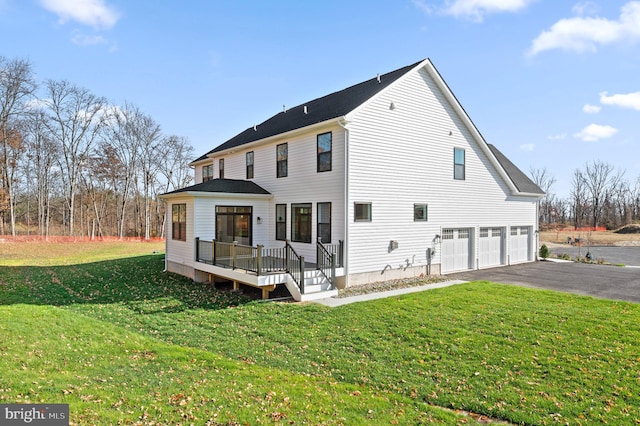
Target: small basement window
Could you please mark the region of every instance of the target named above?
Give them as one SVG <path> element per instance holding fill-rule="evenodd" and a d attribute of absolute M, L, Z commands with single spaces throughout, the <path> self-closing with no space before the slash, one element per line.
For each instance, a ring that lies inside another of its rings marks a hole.
<path fill-rule="evenodd" d="M 414 221 L 427 221 L 428 219 L 428 208 L 427 204 L 414 204 Z"/>
<path fill-rule="evenodd" d="M 354 203 L 354 220 L 357 222 L 372 222 L 372 207 L 371 203 Z"/>

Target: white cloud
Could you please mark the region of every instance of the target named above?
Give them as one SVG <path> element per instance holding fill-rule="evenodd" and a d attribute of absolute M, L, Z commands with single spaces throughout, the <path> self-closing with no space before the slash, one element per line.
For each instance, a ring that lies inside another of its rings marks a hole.
<path fill-rule="evenodd" d="M 588 142 L 593 142 L 597 141 L 601 139 L 606 139 L 611 137 L 615 135 L 619 130 L 611 126 L 607 125 L 590 124 L 574 135 L 574 137 L 582 140 Z"/>
<path fill-rule="evenodd" d="M 485 15 L 494 13 L 515 12 L 522 10 L 536 0 L 447 0 L 445 9 L 442 12 L 457 17 L 463 17 L 471 19 L 477 22 L 481 22 Z"/>
<path fill-rule="evenodd" d="M 71 20 L 96 28 L 111 28 L 116 24 L 120 16 L 114 8 L 105 4 L 104 0 L 39 0 L 41 5 L 46 9 L 58 15 L 60 22 L 64 23 Z"/>
<path fill-rule="evenodd" d="M 527 144 L 524 144 L 520 145 L 520 149 L 524 151 L 528 151 L 529 152 L 534 150 L 535 146 L 535 144 L 531 143 Z"/>
<path fill-rule="evenodd" d="M 605 18 L 580 16 L 572 18 L 562 19 L 554 24 L 550 29 L 541 33 L 533 42 L 527 54 L 534 56 L 546 50 L 556 49 L 569 50 L 577 52 L 596 51 L 598 46 L 621 42 L 634 42 L 640 40 L 640 1 L 631 1 L 623 6 L 618 20 L 610 20 Z"/>
<path fill-rule="evenodd" d="M 74 33 L 74 34 L 71 40 L 75 44 L 79 46 L 86 46 L 103 44 L 107 44 L 107 40 L 103 37 L 98 35 L 87 35 L 79 33 Z"/>
<path fill-rule="evenodd" d="M 620 107 L 629 108 L 635 109 L 640 111 L 640 91 L 626 94 L 615 94 L 610 96 L 605 92 L 600 93 L 600 103 L 607 105 L 615 105 Z"/>
<path fill-rule="evenodd" d="M 560 134 L 548 136 L 548 139 L 553 141 L 562 140 L 566 139 L 568 135 L 566 134 L 568 133 L 562 133 Z"/>
<path fill-rule="evenodd" d="M 600 106 L 588 104 L 585 104 L 583 107 L 583 112 L 590 114 L 595 114 L 599 112 L 600 112 L 601 108 Z"/>
<path fill-rule="evenodd" d="M 439 12 L 447 15 L 451 15 L 458 18 L 466 18 L 478 22 L 482 22 L 485 16 L 494 13 L 516 12 L 521 10 L 537 0 L 446 0 L 443 8 L 436 8 L 426 3 L 425 0 L 412 0 L 413 4 L 424 13 L 429 15 L 435 12 Z"/>
<path fill-rule="evenodd" d="M 599 9 L 598 5 L 591 1 L 583 1 L 573 6 L 572 10 L 575 14 L 579 16 L 594 15 L 598 13 Z"/>

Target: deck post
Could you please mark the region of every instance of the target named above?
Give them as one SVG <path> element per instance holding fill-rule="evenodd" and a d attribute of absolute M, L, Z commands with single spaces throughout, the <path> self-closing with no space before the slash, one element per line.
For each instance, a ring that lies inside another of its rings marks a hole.
<path fill-rule="evenodd" d="M 343 240 L 339 240 L 339 252 L 338 257 L 339 265 L 340 267 L 344 267 L 344 242 Z"/>
<path fill-rule="evenodd" d="M 330 279 L 331 284 L 331 288 L 332 290 L 335 286 L 336 274 L 336 256 L 335 254 L 331 254 L 331 260 L 330 258 L 331 266 L 331 281 Z"/>
<path fill-rule="evenodd" d="M 262 255 L 263 245 L 258 244 L 260 245 L 257 245 L 257 249 L 256 268 L 256 272 L 257 276 L 261 276 L 262 266 Z"/>
<path fill-rule="evenodd" d="M 232 265 L 231 265 L 234 270 L 236 269 L 236 247 L 238 243 L 237 241 L 233 241 L 233 243 L 231 247 L 230 246 L 231 251 Z"/>
<path fill-rule="evenodd" d="M 199 242 L 200 238 L 198 237 L 196 237 L 195 240 L 195 261 L 198 262 L 199 262 Z"/>
<path fill-rule="evenodd" d="M 212 265 L 216 265 L 216 243 L 215 239 L 212 239 Z"/>

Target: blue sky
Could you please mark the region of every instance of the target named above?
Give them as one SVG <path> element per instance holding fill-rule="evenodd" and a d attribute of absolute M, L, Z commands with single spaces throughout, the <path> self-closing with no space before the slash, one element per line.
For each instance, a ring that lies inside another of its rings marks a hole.
<path fill-rule="evenodd" d="M 434 63 L 487 141 L 494 144 L 525 172 L 532 168 L 546 168 L 558 180 L 552 190 L 560 196 L 568 196 L 573 171 L 594 160 L 607 161 L 625 172 L 626 179 L 633 185 L 640 175 L 640 1 L 486 0 L 253 1 L 91 0 L 0 0 L 0 56 L 31 60 L 38 79 L 68 80 L 120 105 L 128 100 L 160 123 L 164 133 L 188 137 L 198 156 L 247 128 L 282 110 L 282 104 L 293 106 L 429 57 Z"/>

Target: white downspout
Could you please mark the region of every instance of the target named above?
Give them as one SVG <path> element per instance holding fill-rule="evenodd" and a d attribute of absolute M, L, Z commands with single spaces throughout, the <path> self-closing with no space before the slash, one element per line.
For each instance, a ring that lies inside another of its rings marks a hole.
<path fill-rule="evenodd" d="M 349 240 L 349 182 L 349 131 L 347 127 L 349 123 L 346 119 L 338 120 L 338 124 L 344 129 L 344 212 L 345 210 L 344 219 L 344 228 L 343 265 L 345 277 L 345 287 L 349 287 Z"/>

